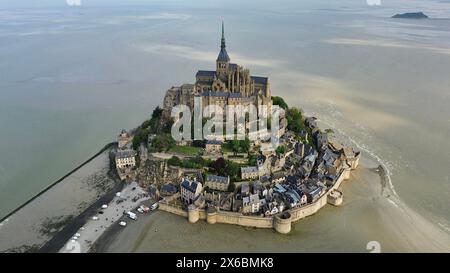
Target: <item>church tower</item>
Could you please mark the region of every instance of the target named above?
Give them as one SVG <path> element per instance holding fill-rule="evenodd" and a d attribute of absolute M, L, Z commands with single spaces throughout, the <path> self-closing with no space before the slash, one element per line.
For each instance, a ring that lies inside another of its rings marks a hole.
<path fill-rule="evenodd" d="M 226 48 L 224 33 L 224 25 L 222 21 L 222 32 L 221 45 L 221 49 L 217 58 L 216 63 L 216 70 L 218 78 L 222 80 L 226 80 L 227 72 L 228 72 L 229 64 L 230 59 L 227 53 Z"/>

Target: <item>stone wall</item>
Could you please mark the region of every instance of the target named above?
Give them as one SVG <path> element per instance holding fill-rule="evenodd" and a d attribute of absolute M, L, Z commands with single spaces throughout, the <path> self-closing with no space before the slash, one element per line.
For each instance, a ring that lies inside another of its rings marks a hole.
<path fill-rule="evenodd" d="M 247 216 L 237 213 L 221 211 L 220 211 L 218 212 L 217 213 L 217 223 L 233 224 L 243 226 L 261 228 L 272 228 L 273 226 L 273 221 L 272 217 Z"/>
<path fill-rule="evenodd" d="M 233 212 L 221 211 L 214 212 L 214 220 L 207 222 L 214 223 L 232 224 L 241 226 L 261 228 L 274 228 L 277 232 L 284 233 L 288 233 L 291 227 L 291 223 L 314 214 L 327 204 L 327 198 L 329 193 L 334 190 L 339 188 L 341 184 L 344 180 L 349 179 L 350 168 L 342 171 L 338 179 L 333 187 L 327 190 L 327 192 L 321 196 L 318 200 L 311 204 L 301 207 L 295 208 L 282 213 L 289 213 L 289 217 L 284 219 L 279 215 L 272 217 L 248 216 Z M 188 210 L 189 212 L 185 211 L 180 207 L 173 206 L 165 203 L 160 203 L 159 209 L 169 212 L 188 218 L 189 218 L 190 222 L 195 222 L 199 219 L 204 220 L 208 220 L 208 213 L 203 209 Z M 196 214 L 193 216 L 188 214 Z"/>
<path fill-rule="evenodd" d="M 166 203 L 160 202 L 159 205 L 159 209 L 164 211 L 168 212 L 184 217 L 188 217 L 188 215 L 187 211 L 183 210 L 181 206 L 178 206 L 170 205 Z"/>

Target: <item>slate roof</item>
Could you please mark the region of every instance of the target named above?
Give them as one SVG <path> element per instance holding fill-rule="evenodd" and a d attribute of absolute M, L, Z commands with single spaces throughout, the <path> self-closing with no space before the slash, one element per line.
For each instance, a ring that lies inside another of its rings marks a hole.
<path fill-rule="evenodd" d="M 267 85 L 268 79 L 267 77 L 251 76 L 251 79 L 254 80 L 255 84 L 260 84 Z"/>
<path fill-rule="evenodd" d="M 182 187 L 191 192 L 195 192 L 198 186 L 198 182 L 196 181 L 190 181 L 187 179 L 183 179 L 185 180 L 181 183 L 181 187 Z"/>
<path fill-rule="evenodd" d="M 237 70 L 237 66 L 239 65 L 232 63 L 229 64 L 229 69 L 233 71 Z"/>
<path fill-rule="evenodd" d="M 217 58 L 217 61 L 228 62 L 230 61 L 230 59 L 225 48 L 224 46 L 223 49 L 222 47 Z"/>
<path fill-rule="evenodd" d="M 198 72 L 196 74 L 197 78 L 198 76 L 205 77 L 214 77 L 216 75 L 216 71 L 199 70 L 198 70 Z"/>
<path fill-rule="evenodd" d="M 241 167 L 241 172 L 244 173 L 251 173 L 258 172 L 258 171 L 257 167 L 251 166 L 249 167 Z"/>
<path fill-rule="evenodd" d="M 120 150 L 122 151 L 117 151 L 116 156 L 116 158 L 120 159 L 134 157 L 136 154 L 137 153 L 133 150 Z"/>
<path fill-rule="evenodd" d="M 209 175 L 206 177 L 206 181 L 216 182 L 226 184 L 228 184 L 228 177 L 213 175 Z"/>
<path fill-rule="evenodd" d="M 221 141 L 215 140 L 208 140 L 206 144 L 209 145 L 207 144 L 212 145 L 220 145 L 223 143 Z"/>

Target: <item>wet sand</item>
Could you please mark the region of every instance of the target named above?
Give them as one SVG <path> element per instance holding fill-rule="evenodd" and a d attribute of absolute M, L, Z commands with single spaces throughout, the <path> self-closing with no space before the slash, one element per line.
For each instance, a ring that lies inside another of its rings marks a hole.
<path fill-rule="evenodd" d="M 70 230 L 73 226 L 81 223 L 86 216 L 84 212 L 100 199 L 108 198 L 108 192 L 122 186 L 110 174 L 109 148 L 99 155 L 94 158 L 85 165 L 51 187 L 11 215 L 0 224 L 0 252 L 37 252 L 41 247 L 46 252 L 51 252 L 67 235 Z"/>
<path fill-rule="evenodd" d="M 204 220 L 194 224 L 188 223 L 187 219 L 165 212 L 159 211 L 141 218 L 124 229 L 111 228 L 98 240 L 95 248 L 95 252 L 368 252 L 368 243 L 372 241 L 379 242 L 382 252 L 450 252 L 450 236 L 438 227 L 413 211 L 397 200 L 385 185 L 383 173 L 375 162 L 363 156 L 360 167 L 352 173 L 351 179 L 345 182 L 341 188 L 344 193 L 344 203 L 342 207 L 326 206 L 315 215 L 299 221 L 293 227 L 293 231 L 287 235 L 281 235 L 272 230 L 252 229 L 223 224 L 208 225 Z"/>

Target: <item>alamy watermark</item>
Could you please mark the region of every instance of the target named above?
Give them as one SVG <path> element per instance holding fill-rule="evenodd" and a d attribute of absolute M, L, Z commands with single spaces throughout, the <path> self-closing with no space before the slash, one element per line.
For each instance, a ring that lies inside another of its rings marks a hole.
<path fill-rule="evenodd" d="M 241 140 L 248 139 L 251 141 L 270 141 L 273 148 L 277 147 L 285 125 L 280 126 L 280 118 L 284 118 L 284 110 L 276 105 L 270 107 L 263 105 L 256 106 L 252 104 L 246 105 L 226 105 L 223 107 L 217 104 L 207 105 L 203 110 L 201 98 L 194 98 L 194 110 L 186 105 L 177 105 L 172 108 L 171 116 L 174 120 L 171 131 L 172 137 L 175 141 L 208 140 L 217 140 L 221 141 L 230 140 Z"/>
<path fill-rule="evenodd" d="M 82 2 L 81 4 L 81 0 L 66 0 L 67 5 L 72 6 L 81 6 Z"/>
<path fill-rule="evenodd" d="M 370 6 L 381 6 L 382 2 L 381 0 L 366 0 L 366 3 Z"/>
<path fill-rule="evenodd" d="M 369 253 L 381 253 L 381 244 L 377 241 L 371 241 L 367 243 L 366 248 L 368 251 L 369 249 Z"/>

